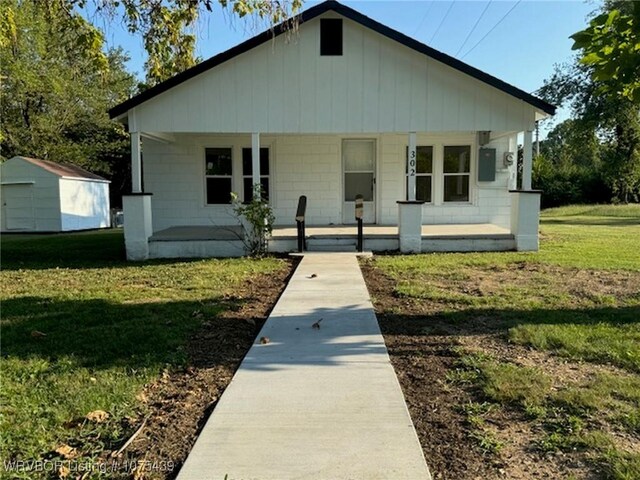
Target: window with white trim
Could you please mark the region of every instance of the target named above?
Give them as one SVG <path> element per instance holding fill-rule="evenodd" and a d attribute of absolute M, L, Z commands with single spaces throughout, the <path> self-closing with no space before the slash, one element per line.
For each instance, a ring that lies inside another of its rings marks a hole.
<path fill-rule="evenodd" d="M 444 185 L 443 192 L 443 202 L 468 202 L 470 198 L 470 175 L 471 153 L 471 146 L 466 145 L 464 146 L 444 146 L 443 169 L 443 181 Z"/>
<path fill-rule="evenodd" d="M 252 148 L 242 148 L 243 180 L 243 201 L 248 204 L 253 198 L 253 173 L 252 152 Z M 260 148 L 260 181 L 262 188 L 263 196 L 263 200 L 268 201 L 269 199 L 269 177 L 270 173 L 269 164 L 269 148 Z"/>
<path fill-rule="evenodd" d="M 416 200 L 430 203 L 434 200 L 432 199 L 433 183 L 433 146 L 416 146 L 416 153 L 417 158 L 416 165 Z M 408 198 L 408 172 L 406 172 L 407 179 L 406 183 L 407 196 Z M 408 158 L 408 146 L 406 152 L 407 160 Z"/>
<path fill-rule="evenodd" d="M 231 203 L 232 181 L 233 166 L 232 165 L 232 148 L 205 148 L 205 173 L 206 203 L 210 205 Z"/>

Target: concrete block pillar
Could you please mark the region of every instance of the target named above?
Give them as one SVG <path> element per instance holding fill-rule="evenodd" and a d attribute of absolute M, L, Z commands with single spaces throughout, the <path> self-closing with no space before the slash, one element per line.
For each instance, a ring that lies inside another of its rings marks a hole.
<path fill-rule="evenodd" d="M 540 209 L 541 191 L 533 190 L 510 190 L 511 198 L 511 232 L 514 236 L 516 241 L 516 249 L 519 251 L 538 251 L 539 247 L 539 217 Z"/>
<path fill-rule="evenodd" d="M 152 224 L 151 193 L 138 193 L 140 194 L 123 195 L 124 234 L 127 259 L 132 260 L 146 260 L 149 256 L 149 238 L 152 234 Z"/>
<path fill-rule="evenodd" d="M 424 202 L 418 201 L 398 201 L 399 213 L 399 220 L 398 224 L 400 252 L 404 253 L 420 253 L 422 249 L 422 206 Z"/>

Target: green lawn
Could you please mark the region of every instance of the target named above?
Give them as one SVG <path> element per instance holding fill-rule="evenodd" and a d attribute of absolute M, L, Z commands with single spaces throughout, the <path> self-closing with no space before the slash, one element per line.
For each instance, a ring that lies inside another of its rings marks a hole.
<path fill-rule="evenodd" d="M 521 410 L 536 420 L 546 434 L 537 444 L 541 450 L 589 450 L 606 478 L 625 479 L 640 478 L 640 453 L 626 450 L 599 429 L 605 428 L 635 438 L 633 445 L 640 445 L 640 275 L 640 205 L 622 206 L 573 206 L 544 211 L 541 220 L 541 247 L 538 253 L 505 252 L 501 253 L 440 254 L 376 257 L 372 264 L 394 280 L 394 295 L 408 302 L 405 310 L 390 313 L 419 319 L 432 318 L 432 325 L 424 328 L 424 335 L 453 331 L 462 336 L 482 334 L 495 335 L 508 350 L 509 345 L 524 345 L 574 362 L 577 370 L 593 365 L 611 365 L 618 368 L 617 372 L 593 376 L 581 383 L 560 380 L 542 369 L 521 366 L 483 351 L 461 351 L 459 366 L 450 378 L 454 383 L 475 385 L 488 405 Z M 502 445 L 492 434 L 483 436 L 482 408 L 471 406 L 470 422 L 479 426 L 476 434 L 484 450 L 498 452 Z"/>
<path fill-rule="evenodd" d="M 2 387 L 0 391 L 0 448 L 4 459 L 41 459 L 63 442 L 79 447 L 84 457 L 93 458 L 104 449 L 120 445 L 132 432 L 124 427 L 126 416 L 139 414 L 142 407 L 136 396 L 145 384 L 156 379 L 163 369 L 182 365 L 188 361 L 185 349 L 186 340 L 202 322 L 234 306 L 229 297 L 235 287 L 253 276 L 286 268 L 284 261 L 272 258 L 259 260 L 241 259 L 129 263 L 124 260 L 122 233 L 114 231 L 25 237 L 2 236 L 1 300 L 2 304 Z M 87 422 L 72 430 L 67 425 L 95 410 L 104 410 L 110 414 L 108 421 L 98 424 Z M 35 478 L 31 471 L 23 478 Z"/>

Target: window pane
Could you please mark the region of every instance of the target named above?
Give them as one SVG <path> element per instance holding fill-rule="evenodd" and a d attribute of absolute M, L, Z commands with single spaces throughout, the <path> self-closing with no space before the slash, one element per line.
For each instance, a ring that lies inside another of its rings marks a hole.
<path fill-rule="evenodd" d="M 231 203 L 231 191 L 232 185 L 231 178 L 206 178 L 206 188 L 207 204 L 227 204 Z"/>
<path fill-rule="evenodd" d="M 345 164 L 345 172 L 373 172 L 374 168 L 374 152 L 375 142 L 366 140 L 362 141 L 356 140 L 348 140 L 343 143 L 343 156 Z"/>
<path fill-rule="evenodd" d="M 232 175 L 232 157 L 230 148 L 207 148 L 205 152 L 206 175 Z"/>
<path fill-rule="evenodd" d="M 359 194 L 363 196 L 364 201 L 373 201 L 373 173 L 345 173 L 345 201 L 355 201 L 355 197 Z"/>
<path fill-rule="evenodd" d="M 464 202 L 469 201 L 469 175 L 452 175 L 444 177 L 444 202 Z"/>
<path fill-rule="evenodd" d="M 244 190 L 244 202 L 246 203 L 250 202 L 253 198 L 253 182 L 252 178 L 245 177 L 243 180 Z M 261 178 L 261 183 L 263 194 L 263 200 L 268 201 L 269 199 L 269 178 Z"/>
<path fill-rule="evenodd" d="M 242 148 L 243 168 L 243 175 L 252 175 L 253 171 L 252 166 L 252 148 Z M 266 148 L 260 148 L 260 175 L 269 175 L 269 149 L 265 147 Z"/>
<path fill-rule="evenodd" d="M 431 202 L 431 180 L 432 180 L 430 176 L 416 176 L 416 200 L 421 201 L 427 202 Z"/>
<path fill-rule="evenodd" d="M 433 146 L 416 146 L 417 154 L 416 173 L 432 173 L 433 163 Z M 406 151 L 406 155 L 408 159 L 408 146 Z"/>
<path fill-rule="evenodd" d="M 421 201 L 428 202 L 432 201 L 431 195 L 432 189 L 432 176 L 416 176 L 416 200 Z M 408 177 L 407 179 L 407 192 L 408 190 Z"/>
<path fill-rule="evenodd" d="M 470 146 L 444 146 L 444 173 L 465 173 L 470 172 Z"/>

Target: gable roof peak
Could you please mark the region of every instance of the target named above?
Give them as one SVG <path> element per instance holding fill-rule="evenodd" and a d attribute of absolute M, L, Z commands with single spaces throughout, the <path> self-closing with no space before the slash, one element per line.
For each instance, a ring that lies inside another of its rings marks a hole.
<path fill-rule="evenodd" d="M 362 14 L 358 11 L 335 0 L 326 0 L 294 16 L 301 25 L 329 11 L 333 11 L 348 19 L 353 21 L 409 48 L 423 54 L 521 100 L 550 115 L 554 115 L 556 110 L 555 106 L 537 97 L 455 58 L 437 50 Z M 194 77 L 260 45 L 280 35 L 289 29 L 289 18 L 274 27 L 261 33 L 174 76 L 123 102 L 109 110 L 109 114 L 112 119 L 122 115 L 132 108 Z"/>

